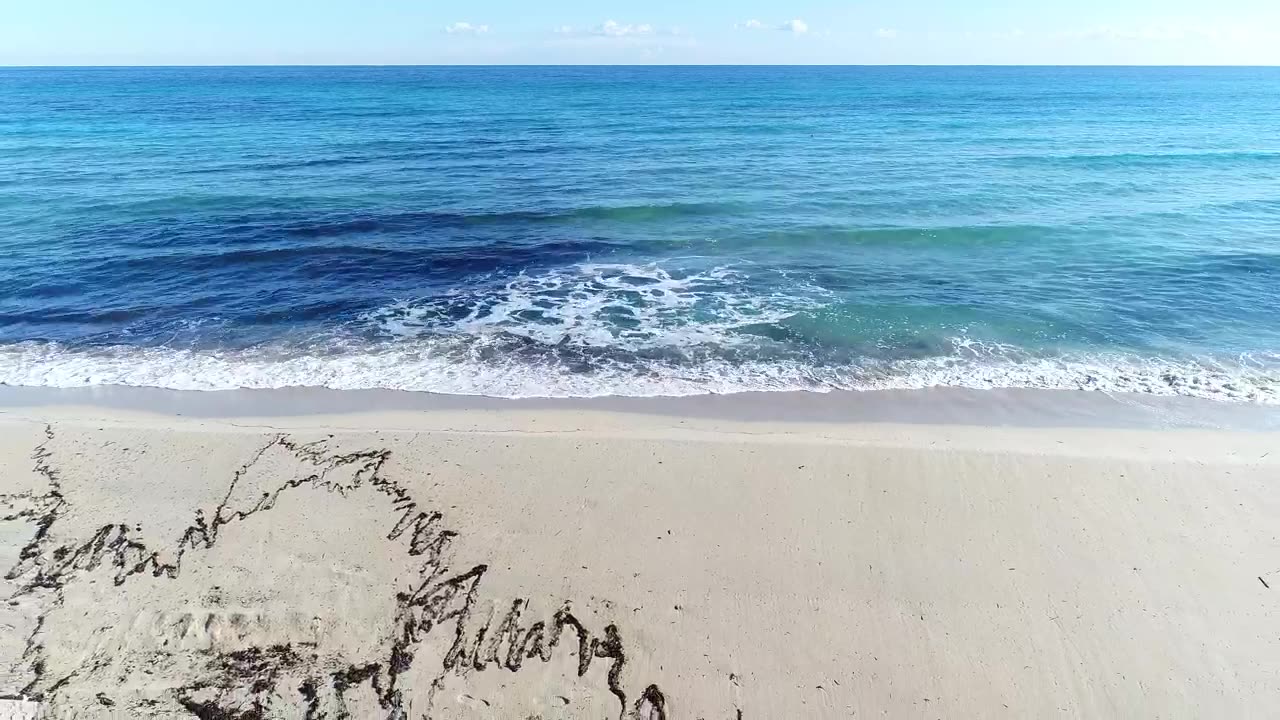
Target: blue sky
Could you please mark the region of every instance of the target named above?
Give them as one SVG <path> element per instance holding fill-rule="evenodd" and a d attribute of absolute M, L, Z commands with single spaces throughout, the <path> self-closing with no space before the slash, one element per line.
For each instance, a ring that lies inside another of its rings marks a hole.
<path fill-rule="evenodd" d="M 1280 0 L 860 0 L 595 0 L 215 0 L 0 0 L 0 64 L 488 64 L 701 63 L 1112 64 L 1280 64 Z"/>

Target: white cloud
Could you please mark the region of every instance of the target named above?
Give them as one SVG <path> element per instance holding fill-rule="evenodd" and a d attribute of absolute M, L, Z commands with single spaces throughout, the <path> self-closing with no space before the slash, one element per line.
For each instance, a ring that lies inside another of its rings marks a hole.
<path fill-rule="evenodd" d="M 483 34 L 489 32 L 489 26 L 483 24 L 477 25 L 467 22 L 456 22 L 444 28 L 446 33 L 453 34 Z"/>
<path fill-rule="evenodd" d="M 795 19 L 784 22 L 779 25 L 769 25 L 757 19 L 751 19 L 744 22 L 734 24 L 735 29 L 750 30 L 778 30 L 798 34 L 807 34 L 810 30 L 809 25 L 804 21 L 800 19 Z"/>
<path fill-rule="evenodd" d="M 804 34 L 809 32 L 809 27 L 807 23 L 800 19 L 793 19 L 782 24 L 781 30 L 797 34 Z"/>
<path fill-rule="evenodd" d="M 1000 39 L 1011 39 L 1041 37 L 1081 41 L 1106 42 L 1121 45 L 1161 45 L 1174 46 L 1179 43 L 1273 44 L 1280 43 L 1280 30 L 1268 28 L 1265 24 L 1163 22 L 1152 24 L 1133 26 L 1099 25 L 1091 28 L 1061 31 L 1043 35 L 1018 29 L 994 35 Z"/>
<path fill-rule="evenodd" d="M 1102 25 L 1086 30 L 1061 33 L 1063 37 L 1074 39 L 1124 41 L 1151 41 L 1214 40 L 1225 39 L 1240 40 L 1256 34 L 1251 32 L 1233 32 L 1223 26 L 1205 26 L 1182 24 L 1161 24 L 1136 27 L 1120 27 L 1109 25 Z"/>
<path fill-rule="evenodd" d="M 875 31 L 876 36 L 883 39 L 893 39 L 898 37 L 898 31 L 895 29 L 880 28 Z"/>
<path fill-rule="evenodd" d="M 609 37 L 623 37 L 652 35 L 654 31 L 653 27 L 648 24 L 640 24 L 636 25 L 628 24 L 621 24 L 613 20 L 607 20 L 591 32 L 594 34 Z"/>
<path fill-rule="evenodd" d="M 648 40 L 669 37 L 687 37 L 687 33 L 680 27 L 660 28 L 648 23 L 627 24 L 612 20 L 607 20 L 601 24 L 588 28 L 565 25 L 560 26 L 552 31 L 556 34 L 568 37 L 584 39 L 610 39 L 634 41 Z"/>

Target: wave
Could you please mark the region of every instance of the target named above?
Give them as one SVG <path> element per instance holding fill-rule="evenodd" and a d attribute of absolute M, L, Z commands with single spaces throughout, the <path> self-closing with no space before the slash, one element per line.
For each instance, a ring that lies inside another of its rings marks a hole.
<path fill-rule="evenodd" d="M 399 241 L 441 237 L 462 238 L 469 242 L 495 242 L 515 237 L 541 242 L 565 237 L 559 225 L 580 223 L 657 224 L 680 218 L 716 217 L 736 212 L 740 206 L 724 203 L 685 203 L 614 205 L 591 205 L 540 210 L 511 209 L 502 211 L 478 212 L 464 210 L 363 212 L 359 211 L 315 211 L 252 206 L 255 200 L 232 196 L 205 197 L 185 195 L 136 203 L 107 203 L 94 205 L 89 209 L 143 216 L 131 220 L 81 227 L 85 241 L 95 248 L 188 248 L 233 247 L 246 244 L 302 240 L 308 241 L 350 238 L 365 242 L 371 238 L 392 237 Z M 234 211 L 215 212 L 220 202 L 234 207 Z M 292 248 L 303 254 L 311 248 Z"/>
<path fill-rule="evenodd" d="M 1029 388 L 1194 397 L 1235 402 L 1280 405 L 1280 357 L 1239 359 L 1230 363 L 1102 353 L 1033 358 L 965 349 L 968 341 L 956 337 L 954 354 L 894 361 L 868 358 L 860 362 L 824 367 L 795 360 L 758 360 L 741 362 L 724 358 L 705 358 L 689 363 L 649 358 L 612 359 L 585 367 L 566 358 L 548 356 L 536 363 L 509 353 L 485 354 L 482 343 L 464 348 L 448 340 L 424 339 L 318 348 L 267 346 L 231 352 L 113 346 L 92 349 L 31 342 L 0 347 L 0 384 L 67 388 L 106 385 L 138 386 L 201 391 L 311 387 L 339 389 L 385 389 L 511 398 L 624 396 L 631 397 L 683 396 L 745 392 L 918 389 L 944 387 L 978 389 Z"/>
<path fill-rule="evenodd" d="M 584 206 L 542 210 L 513 210 L 498 212 L 408 212 L 386 213 L 375 216 L 347 216 L 317 221 L 307 220 L 282 224 L 284 231 L 292 235 L 331 235 L 378 231 L 391 232 L 419 231 L 424 229 L 461 228 L 489 225 L 511 225 L 522 226 L 529 223 L 553 223 L 577 220 L 600 220 L 657 222 L 674 218 L 694 216 L 712 216 L 731 211 L 736 207 L 732 204 L 687 202 L 681 203 Z"/>
<path fill-rule="evenodd" d="M 1111 351 L 1033 349 L 971 338 L 966 328 L 923 324 L 870 333 L 863 317 L 844 317 L 840 297 L 807 276 L 749 263 L 719 267 L 698 256 L 647 264 L 587 263 L 534 272 L 475 274 L 445 292 L 345 316 L 337 325 L 322 323 L 246 347 L 220 345 L 226 328 L 220 324 L 128 338 L 70 343 L 35 339 L 0 346 L 0 384 L 57 387 L 120 385 L 192 390 L 301 387 L 400 390 L 503 397 L 679 396 L 733 392 L 916 389 L 937 387 L 1069 389 L 1195 397 L 1280 405 L 1280 355 L 1184 358 Z M 309 314 L 339 317 L 339 302 Z M 295 320 L 301 308 L 292 306 L 287 315 Z M 273 325 L 282 318 L 257 317 Z"/>
<path fill-rule="evenodd" d="M 1265 150 L 1189 150 L 1185 151 L 1150 152 L 1088 152 L 1057 154 L 1050 153 L 1038 154 L 995 155 L 988 158 L 992 163 L 1013 166 L 1041 164 L 1095 167 L 1114 165 L 1127 168 L 1157 166 L 1183 163 L 1204 165 L 1214 163 L 1235 163 L 1252 162 L 1270 164 L 1280 159 L 1280 152 Z"/>
<path fill-rule="evenodd" d="M 468 139 L 415 143 L 394 152 L 362 152 L 325 157 L 294 159 L 281 159 L 271 156 L 249 161 L 225 163 L 177 170 L 178 175 L 254 174 L 352 166 L 367 168 L 383 168 L 392 163 L 421 162 L 425 161 L 438 162 L 462 158 L 477 158 L 500 153 L 503 158 L 514 156 L 567 154 L 580 149 L 574 146 L 549 143 L 536 144 L 525 141 L 484 140 Z"/>
<path fill-rule="evenodd" d="M 654 264 L 585 263 L 533 275 L 523 273 L 487 282 L 478 278 L 443 295 L 418 301 L 400 302 L 365 314 L 362 320 L 388 336 L 403 337 L 438 335 L 481 337 L 502 333 L 549 347 L 597 348 L 630 353 L 665 349 L 714 348 L 720 352 L 759 339 L 757 334 L 742 334 L 743 330 L 779 323 L 801 312 L 823 308 L 829 294 L 821 288 L 768 269 L 722 266 L 686 272 Z"/>

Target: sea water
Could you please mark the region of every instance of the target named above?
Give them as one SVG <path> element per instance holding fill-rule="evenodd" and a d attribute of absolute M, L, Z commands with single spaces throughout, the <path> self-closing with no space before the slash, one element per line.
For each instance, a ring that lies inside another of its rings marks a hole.
<path fill-rule="evenodd" d="M 682 395 L 744 391 L 957 387 L 1091 389 L 1280 404 L 1280 69 L 1212 68 L 531 67 L 527 68 L 276 68 L 0 69 L 0 384 L 58 387 L 115 384 L 203 390 L 304 386 L 395 389 L 502 396 Z"/>

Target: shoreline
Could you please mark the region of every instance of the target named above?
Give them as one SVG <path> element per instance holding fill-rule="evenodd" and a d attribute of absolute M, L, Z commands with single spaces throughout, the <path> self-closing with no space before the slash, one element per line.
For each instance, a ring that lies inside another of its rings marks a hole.
<path fill-rule="evenodd" d="M 79 388 L 51 388 L 0 385 L 0 414 L 77 412 L 76 408 L 148 415 L 213 419 L 236 417 L 276 418 L 356 417 L 374 414 L 405 416 L 473 411 L 492 412 L 584 412 L 751 423 L 958 425 L 989 427 L 1155 429 L 1207 429 L 1245 431 L 1280 431 L 1280 407 L 1190 398 L 1076 390 L 935 388 L 918 390 L 758 392 L 671 397 L 534 398 L 515 399 L 391 390 L 336 390 L 324 388 L 301 388 L 194 391 L 128 386 L 98 386 Z"/>

